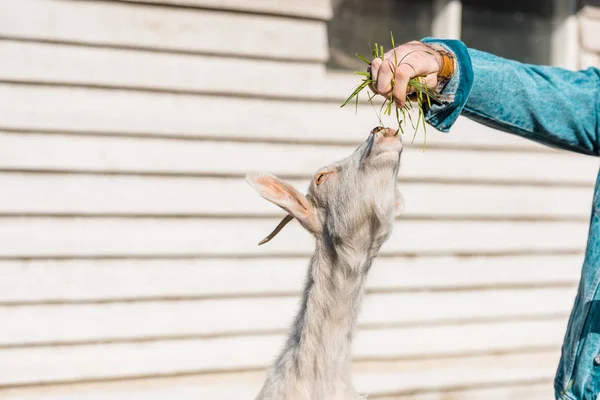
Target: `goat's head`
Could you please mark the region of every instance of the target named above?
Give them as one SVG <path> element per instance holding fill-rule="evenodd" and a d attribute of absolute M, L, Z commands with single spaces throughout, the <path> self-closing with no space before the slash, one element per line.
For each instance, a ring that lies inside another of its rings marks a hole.
<path fill-rule="evenodd" d="M 320 169 L 314 176 L 306 197 L 290 185 L 270 174 L 248 174 L 246 179 L 258 192 L 261 196 L 284 209 L 288 214 L 268 237 L 259 244 L 269 241 L 294 217 L 309 231 L 317 237 L 326 237 L 334 243 L 341 243 L 376 237 L 385 240 L 391 231 L 394 214 L 400 206 L 401 198 L 396 189 L 397 177 L 402 149 L 402 142 L 397 132 L 389 128 L 375 127 L 366 141 L 355 150 L 353 154 L 346 158 Z"/>

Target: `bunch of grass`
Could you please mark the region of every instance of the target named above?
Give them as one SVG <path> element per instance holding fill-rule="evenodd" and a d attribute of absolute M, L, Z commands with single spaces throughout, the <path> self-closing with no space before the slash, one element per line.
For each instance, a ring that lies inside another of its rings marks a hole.
<path fill-rule="evenodd" d="M 398 126 L 396 132 L 404 132 L 407 116 L 414 131 L 413 142 L 421 124 L 424 132 L 424 149 L 426 145 L 425 105 L 430 108 L 432 99 L 439 102 L 439 94 L 432 89 L 426 86 L 424 77 L 416 77 L 409 80 L 407 89 L 415 89 L 411 95 L 407 94 L 405 105 L 401 107 L 394 107 Z M 377 81 L 372 78 L 371 72 L 361 71 L 355 71 L 355 73 L 363 77 L 361 82 L 344 102 L 340 107 L 343 107 L 355 99 L 356 107 L 356 112 L 358 109 L 359 94 L 371 84 L 375 85 Z M 383 115 L 391 115 L 394 103 L 392 94 L 384 100 L 380 108 L 379 112 L 376 111 L 380 126 L 384 127 L 381 116 Z M 384 59 L 384 47 L 375 43 L 372 53 L 372 59 L 379 58 Z M 392 76 L 395 76 L 395 68 L 399 66 L 403 60 L 398 61 L 395 51 L 394 54 L 394 65 L 389 64 L 392 71 Z M 416 125 L 411 114 L 413 110 L 413 101 L 416 103 L 418 115 L 417 113 Z M 370 66 L 371 62 L 356 52 L 355 56 Z M 373 99 L 376 95 L 370 93 L 367 89 L 368 100 L 374 108 Z M 392 31 L 390 33 L 392 48 L 396 47 Z M 396 84 L 395 80 L 393 77 L 391 82 L 392 90 Z M 407 90 L 407 93 L 412 91 Z"/>

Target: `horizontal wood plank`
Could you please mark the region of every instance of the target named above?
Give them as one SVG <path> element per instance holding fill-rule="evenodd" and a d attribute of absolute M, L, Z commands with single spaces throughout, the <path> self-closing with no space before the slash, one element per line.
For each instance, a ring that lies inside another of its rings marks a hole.
<path fill-rule="evenodd" d="M 211 8 L 247 12 L 269 13 L 286 16 L 314 18 L 322 20 L 328 20 L 332 15 L 331 6 L 329 0 L 305 0 L 301 1 L 287 0 L 255 0 L 251 1 L 241 0 L 141 0 L 122 0 L 120 1 L 142 2 L 163 5 L 186 6 L 192 7 Z"/>
<path fill-rule="evenodd" d="M 547 380 L 546 386 L 551 388 L 551 381 L 554 374 L 553 367 L 558 361 L 558 352 L 528 352 L 513 354 L 456 358 L 434 358 L 427 360 L 412 360 L 389 362 L 355 362 L 353 366 L 353 379 L 360 392 L 369 394 L 369 398 L 379 398 L 390 394 L 407 395 L 406 399 L 412 399 L 411 394 L 417 393 L 416 398 L 423 399 L 426 391 L 440 395 L 431 399 L 442 400 L 443 396 L 453 394 L 457 387 L 465 388 L 460 394 L 468 394 L 469 388 L 475 388 L 500 386 L 504 388 L 517 386 L 519 396 L 528 393 L 529 382 Z M 16 388 L 0 390 L 2 398 L 8 400 L 38 400 L 42 397 L 60 400 L 104 400 L 108 397 L 115 400 L 136 399 L 163 400 L 169 398 L 184 400 L 201 399 L 222 400 L 241 399 L 257 394 L 264 379 L 266 372 L 256 371 L 160 378 L 155 377 L 137 380 L 122 380 L 114 382 Z M 475 399 L 496 399 L 496 397 L 473 397 Z M 470 397 L 456 397 L 462 400 Z M 532 400 L 538 398 L 526 396 Z"/>
<path fill-rule="evenodd" d="M 364 141 L 371 129 L 379 123 L 371 105 L 360 105 L 356 116 L 353 107 L 340 108 L 337 102 L 291 101 L 183 94 L 161 93 L 52 86 L 35 86 L 0 83 L 0 98 L 11 98 L 10 102 L 0 102 L 0 111 L 2 127 L 31 130 L 55 130 L 82 133 L 92 132 L 118 134 L 253 139 L 297 142 L 322 143 L 342 142 L 355 144 Z M 509 149 L 525 149 L 536 150 L 544 148 L 525 139 L 499 132 L 461 117 L 450 134 L 443 134 L 429 128 L 427 135 L 428 148 L 443 147 L 484 147 L 496 150 Z M 415 146 L 422 151 L 425 135 L 421 131 L 416 135 Z M 383 116 L 385 125 L 394 126 L 394 117 Z M 412 140 L 412 130 L 407 128 L 406 143 Z"/>
<path fill-rule="evenodd" d="M 257 242 L 266 236 L 280 220 L 271 218 L 242 220 L 218 219 L 151 219 L 147 218 L 131 219 L 108 218 L 96 219 L 62 218 L 7 218 L 0 225 L 0 257 L 19 258 L 41 257 L 158 256 L 234 256 L 292 254 L 309 254 L 314 249 L 313 238 L 296 223 L 291 224 L 271 243 L 263 247 L 258 247 Z M 529 252 L 561 252 L 576 253 L 583 251 L 586 240 L 588 224 L 584 222 L 523 222 L 501 221 L 487 222 L 465 221 L 448 222 L 438 221 L 400 221 L 396 222 L 394 232 L 382 249 L 382 254 L 473 254 L 490 253 L 497 254 Z"/>
<path fill-rule="evenodd" d="M 146 138 L 135 138 L 4 134 L 0 134 L 0 168 L 11 170 L 31 170 L 107 172 L 157 174 L 232 175 L 242 177 L 250 171 L 264 171 L 287 177 L 309 177 L 320 168 L 350 155 L 356 147 L 351 145 L 316 146 L 305 144 L 285 144 L 214 141 L 162 140 Z M 504 152 L 483 152 L 431 149 L 424 153 L 419 150 L 410 149 L 403 153 L 400 174 L 401 180 L 442 182 L 446 180 L 467 181 L 518 182 L 551 185 L 572 184 L 592 187 L 597 172 L 598 162 L 596 158 L 563 153 L 516 153 L 511 155 L 509 163 Z"/>
<path fill-rule="evenodd" d="M 257 15 L 201 10 L 167 8 L 112 2 L 99 2 L 56 0 L 51 1 L 21 0 L 4 9 L 0 19 L 0 37 L 61 42 L 82 44 L 190 52 L 323 61 L 327 59 L 327 38 L 325 22 Z"/>
<path fill-rule="evenodd" d="M 580 50 L 579 55 L 579 68 L 584 69 L 591 67 L 596 67 L 600 66 L 600 56 L 598 53 L 585 51 L 586 50 Z"/>
<path fill-rule="evenodd" d="M 230 296 L 255 296 L 300 293 L 308 263 L 307 257 L 235 260 L 227 259 L 169 260 L 56 260 L 0 261 L 0 303 L 19 303 L 154 299 L 214 298 Z M 464 258 L 446 257 L 421 257 L 417 258 L 379 257 L 370 271 L 366 289 L 370 292 L 391 291 L 412 291 L 422 289 L 450 290 L 476 288 L 543 286 L 576 284 L 584 256 L 556 256 L 469 257 Z M 539 300 L 532 294 L 533 301 Z"/>
<path fill-rule="evenodd" d="M 517 400 L 521 398 L 525 398 L 529 400 L 546 400 L 551 399 L 554 395 L 554 391 L 551 378 L 538 378 L 531 382 L 527 382 L 512 384 L 508 382 L 502 385 L 497 386 L 489 382 L 480 386 L 455 388 L 449 390 L 437 389 L 415 389 L 413 393 L 399 392 L 374 396 L 369 397 L 379 400 L 444 400 L 449 399 L 472 400 Z"/>
<path fill-rule="evenodd" d="M 583 7 L 580 11 L 580 15 L 584 15 L 592 19 L 600 19 L 600 8 L 596 5 L 594 5 L 593 1 L 585 1 L 583 5 Z"/>
<path fill-rule="evenodd" d="M 281 212 L 259 196 L 240 178 L 125 176 L 81 175 L 64 174 L 0 173 L 0 188 L 4 189 L 0 200 L 0 214 L 97 215 L 118 215 L 197 216 L 202 215 L 229 216 L 279 216 Z M 488 218 L 525 219 L 571 219 L 587 220 L 593 194 L 593 187 L 529 186 L 525 185 L 449 184 L 421 183 L 408 181 L 399 186 L 404 198 L 403 218 L 422 218 L 426 219 L 449 218 L 484 219 Z M 293 185 L 303 191 L 308 187 L 309 180 L 290 180 Z"/>
<path fill-rule="evenodd" d="M 242 95 L 310 97 L 328 97 L 323 87 L 325 78 L 325 67 L 320 64 L 298 63 L 210 56 L 139 51 L 134 52 L 124 49 L 88 48 L 79 46 L 11 41 L 0 41 L 0 57 L 6 61 L 0 65 L 0 80 L 72 85 L 100 85 L 114 87 L 208 93 L 236 93 Z"/>
<path fill-rule="evenodd" d="M 50 386 L 16 389 L 0 390 L 3 400 L 35 400 L 50 398 L 60 400 L 104 400 L 108 397 L 112 400 L 127 400 L 133 398 L 141 398 L 149 400 L 162 400 L 175 397 L 179 400 L 192 400 L 208 398 L 212 400 L 231 400 L 256 395 L 259 391 L 264 377 L 262 373 L 254 372 L 224 374 L 196 377 L 136 380 L 95 384 L 83 384 Z M 401 382 L 389 392 L 382 392 L 373 384 L 368 399 L 387 400 L 445 400 L 449 399 L 472 400 L 517 400 L 524 397 L 530 400 L 548 400 L 554 396 L 551 378 L 541 374 L 528 374 L 524 377 L 508 382 L 500 376 L 494 381 L 483 381 L 463 380 L 456 376 L 457 385 L 440 386 L 435 384 L 440 377 L 431 373 L 430 368 L 419 372 L 434 380 L 411 385 L 407 382 Z M 394 370 L 395 375 L 390 377 L 401 381 L 409 377 Z M 364 385 L 370 384 L 368 379 L 364 379 Z M 464 368 L 469 366 L 457 365 L 457 368 Z M 442 373 L 449 373 L 447 366 Z M 360 379 L 360 374 L 354 377 Z"/>
<path fill-rule="evenodd" d="M 201 336 L 253 332 L 286 332 L 298 309 L 300 296 L 280 298 L 256 298 L 163 302 L 157 301 L 149 302 L 28 306 L 0 306 L 0 316 L 4 324 L 0 337 L 0 345 L 23 345 L 37 343 L 85 342 L 103 340 L 129 340 L 145 338 Z M 575 288 L 432 292 L 367 294 L 358 323 L 365 326 L 414 325 L 432 322 L 505 318 L 567 315 L 573 303 Z"/>
<path fill-rule="evenodd" d="M 69 381 L 87 379 L 117 378 L 190 372 L 219 371 L 232 369 L 263 368 L 270 364 L 283 342 L 282 335 L 258 336 L 124 343 L 60 347 L 15 348 L 0 350 L 0 386 L 22 384 L 29 382 Z M 505 352 L 531 348 L 558 348 L 564 334 L 566 320 L 562 318 L 555 321 L 515 322 L 458 325 L 445 327 L 442 334 L 438 327 L 403 328 L 359 331 L 354 344 L 354 358 L 358 360 L 387 359 L 454 356 L 477 353 Z"/>
<path fill-rule="evenodd" d="M 588 11 L 587 13 L 582 14 L 579 19 L 580 32 L 581 44 L 584 49 L 588 51 L 600 52 L 600 44 L 597 39 L 600 32 L 600 20 L 596 18 L 593 18 L 592 12 Z M 586 7 L 587 10 L 591 9 L 591 7 Z"/>

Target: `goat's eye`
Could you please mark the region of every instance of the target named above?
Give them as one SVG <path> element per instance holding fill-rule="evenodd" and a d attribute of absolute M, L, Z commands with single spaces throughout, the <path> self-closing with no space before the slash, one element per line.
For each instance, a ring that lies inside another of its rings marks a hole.
<path fill-rule="evenodd" d="M 316 185 L 320 185 L 325 179 L 327 175 L 326 173 L 320 173 L 315 177 L 315 181 Z"/>

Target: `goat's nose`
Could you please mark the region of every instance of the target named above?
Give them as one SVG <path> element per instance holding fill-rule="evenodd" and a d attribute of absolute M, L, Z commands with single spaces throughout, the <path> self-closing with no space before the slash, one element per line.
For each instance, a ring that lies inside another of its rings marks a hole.
<path fill-rule="evenodd" d="M 371 134 L 376 134 L 380 133 L 385 137 L 392 137 L 396 135 L 398 131 L 396 131 L 391 128 L 386 128 L 379 126 L 372 129 Z"/>

